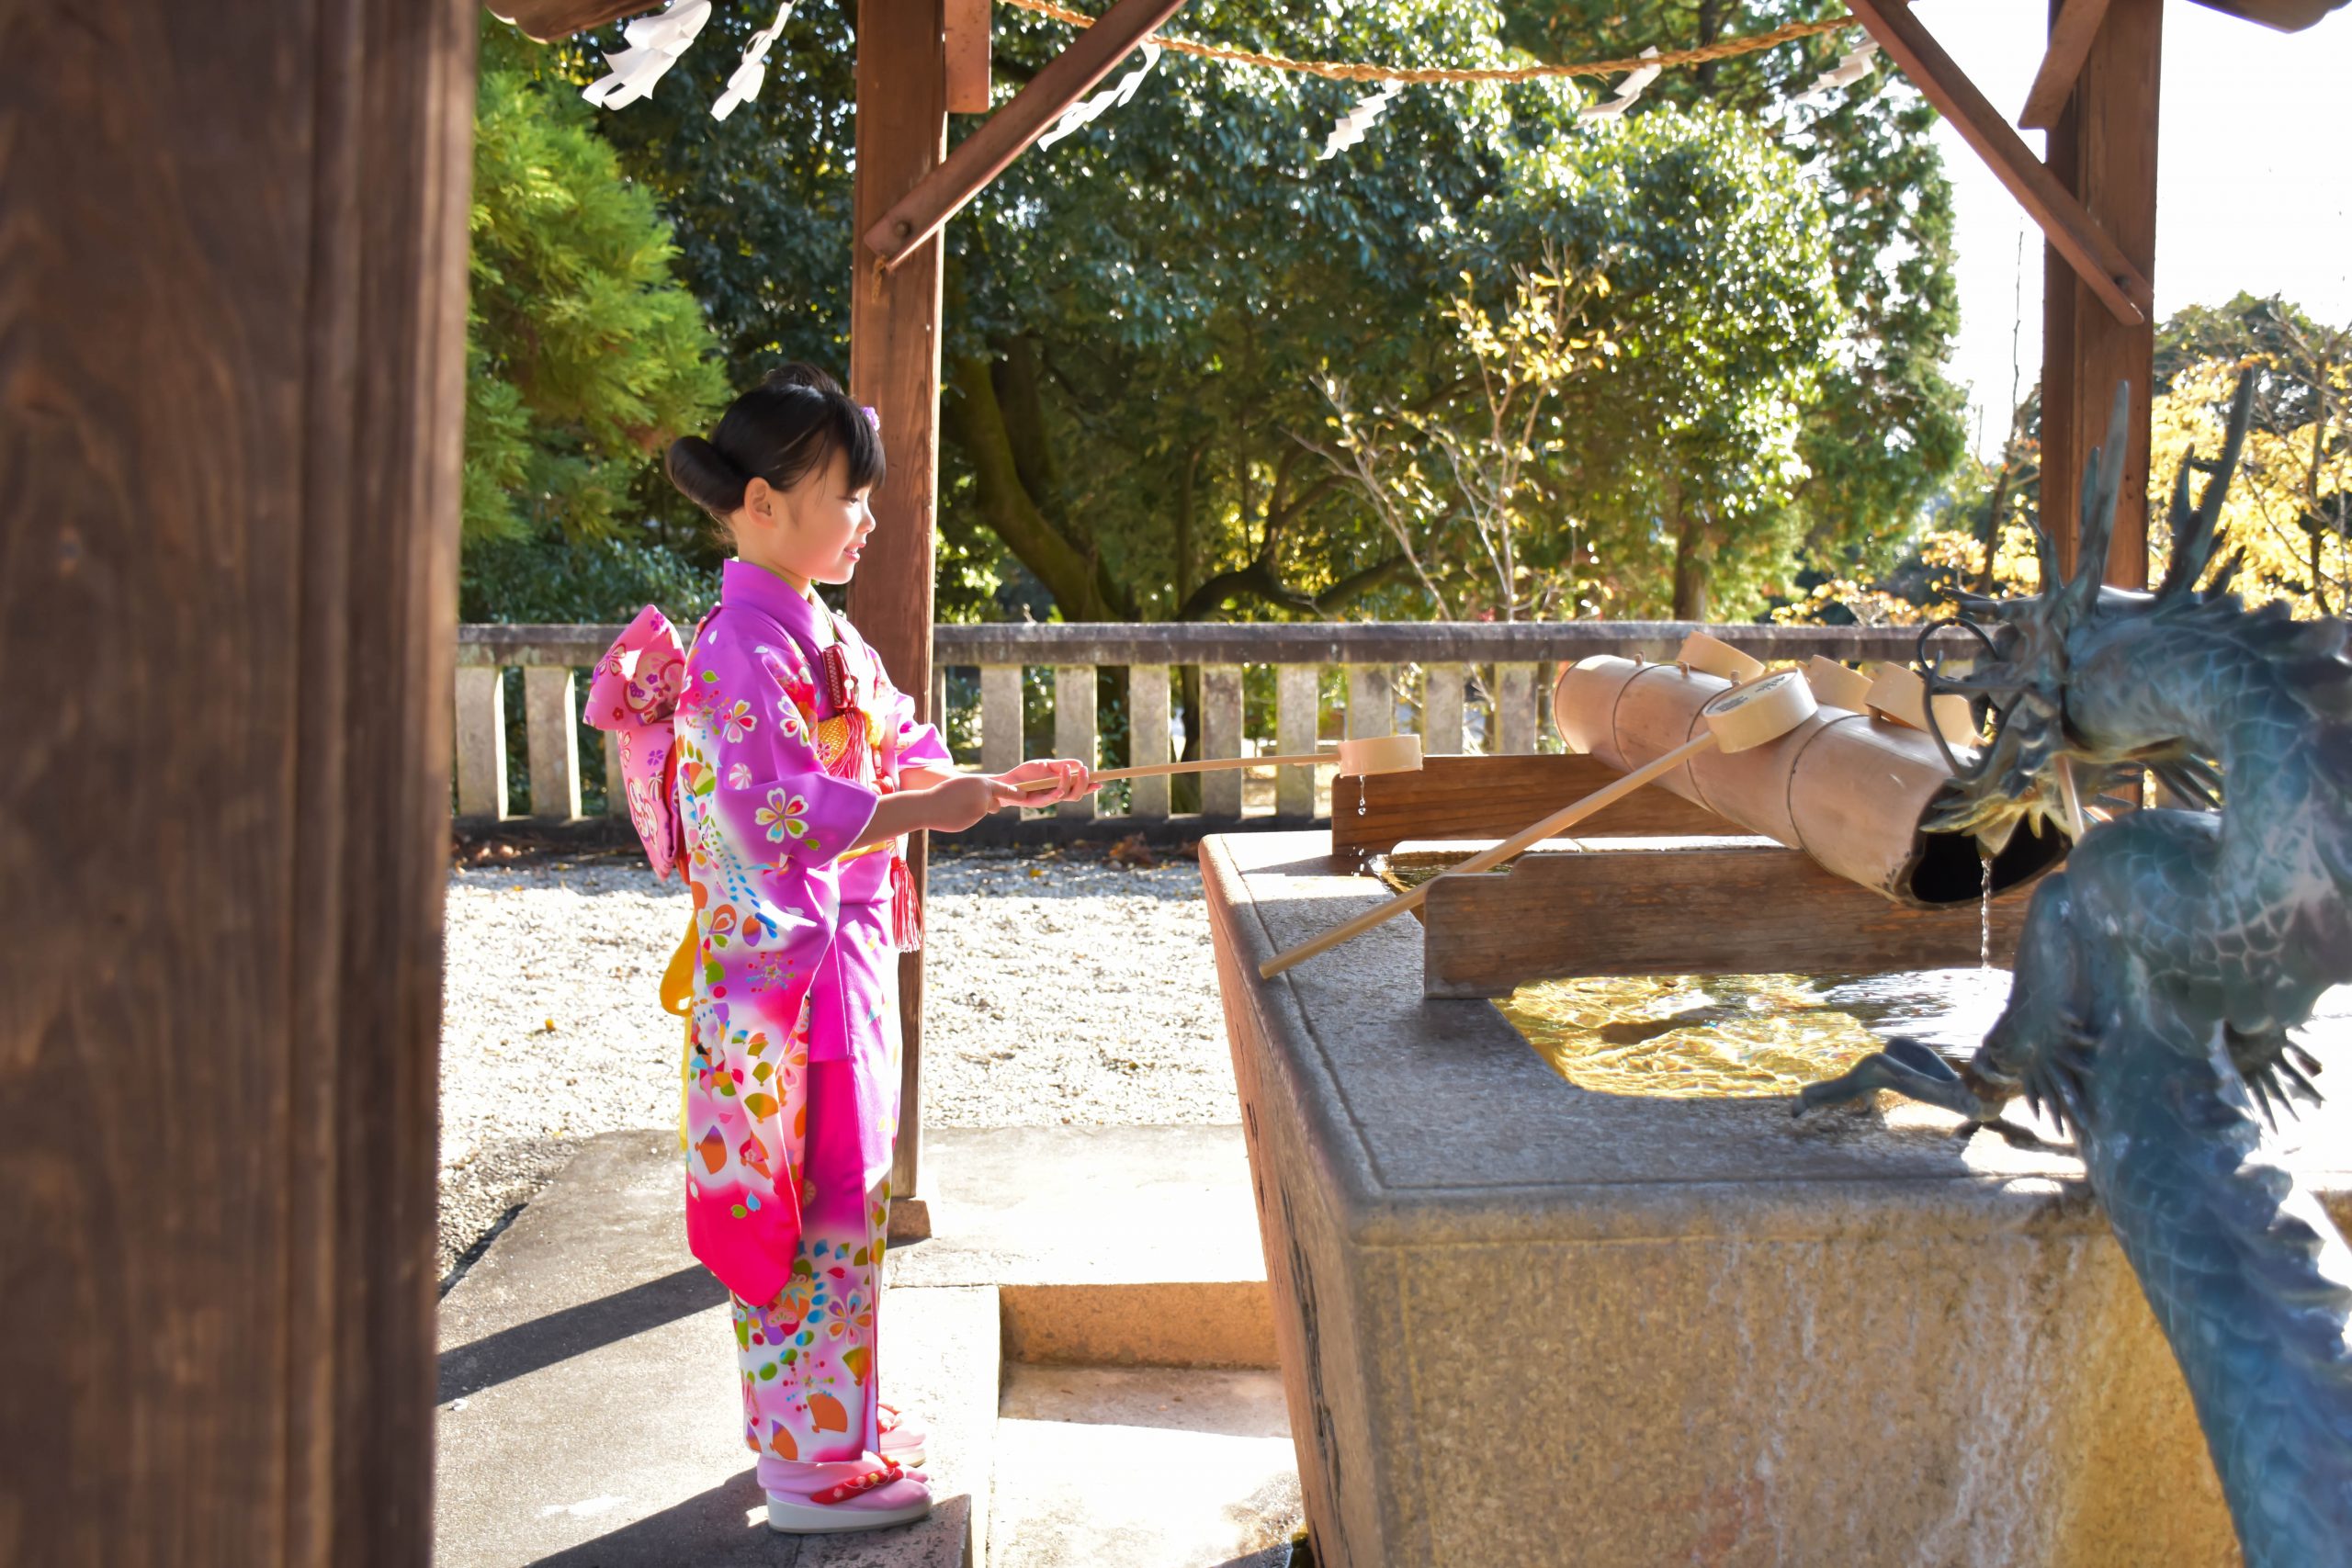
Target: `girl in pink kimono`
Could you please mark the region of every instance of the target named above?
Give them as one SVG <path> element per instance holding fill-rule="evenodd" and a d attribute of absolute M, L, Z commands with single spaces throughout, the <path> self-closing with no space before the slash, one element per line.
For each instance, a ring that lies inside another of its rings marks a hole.
<path fill-rule="evenodd" d="M 643 611 L 599 665 L 590 694 L 591 722 L 617 732 L 631 814 L 658 873 L 683 869 L 695 913 L 665 991 L 691 997 L 682 1111 L 690 1247 L 730 1292 L 747 1444 L 756 1452 L 772 1529 L 786 1532 L 848 1531 L 908 1522 L 929 1510 L 920 1423 L 881 1403 L 877 1315 L 899 1080 L 897 953 L 919 944 L 919 919 L 900 844 L 910 830 L 967 829 L 998 806 L 1051 804 L 1093 787 L 1079 761 L 1030 762 L 1001 776 L 962 774 L 848 623 L 815 598 L 812 584 L 847 582 L 875 523 L 866 500 L 885 471 L 876 423 L 820 372 L 792 366 L 735 400 L 708 440 L 688 436 L 670 449 L 671 479 L 730 534 L 738 557 L 725 564 L 720 600 L 686 650 L 657 609 Z M 1022 796 L 1012 786 L 1043 777 L 1056 787 Z"/>

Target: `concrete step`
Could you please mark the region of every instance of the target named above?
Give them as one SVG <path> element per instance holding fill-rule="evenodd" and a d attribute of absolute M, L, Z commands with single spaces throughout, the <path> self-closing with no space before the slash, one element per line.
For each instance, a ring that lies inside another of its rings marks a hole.
<path fill-rule="evenodd" d="M 685 1252 L 674 1134 L 615 1134 L 591 1141 L 442 1302 L 435 1558 L 437 1568 L 709 1568 L 754 1563 L 772 1568 L 948 1568 L 984 1562 L 1000 1377 L 1001 1314 L 994 1292 L 981 1285 L 904 1288 L 888 1295 L 884 1392 L 932 1422 L 935 1510 L 931 1519 L 903 1529 L 835 1537 L 782 1538 L 764 1529 L 763 1499 L 737 1432 L 739 1400 L 725 1293 Z"/>
<path fill-rule="evenodd" d="M 1304 1515 L 1279 1377 L 1264 1371 L 1012 1366 L 1006 1372 L 997 1438 L 991 1548 L 997 1568 L 1286 1568 Z"/>
<path fill-rule="evenodd" d="M 767 1533 L 749 1455 L 736 1438 L 738 1399 L 725 1294 L 684 1249 L 675 1136 L 665 1129 L 592 1139 L 443 1301 L 436 1543 L 437 1568 L 661 1568 L 753 1563 L 807 1568 L 946 1568 L 989 1561 L 991 1478 L 1028 1473 L 1032 1460 L 999 1461 L 993 1446 L 1009 1432 L 1045 1472 L 1066 1473 L 1091 1437 L 1114 1441 L 1122 1474 L 1195 1475 L 1184 1489 L 1218 1501 L 1205 1523 L 1188 1512 L 1168 1526 L 1170 1540 L 1216 1540 L 1216 1509 L 1249 1504 L 1263 1463 L 1228 1446 L 1253 1443 L 1289 1465 L 1286 1439 L 1207 1429 L 1163 1434 L 1153 1424 L 999 1417 L 1000 1349 L 1027 1359 L 1147 1367 L 1272 1367 L 1275 1357 L 1246 1157 L 1237 1127 L 1018 1129 L 935 1132 L 927 1142 L 923 1183 L 934 1235 L 889 1255 L 884 1393 L 933 1422 L 935 1516 L 905 1530 L 794 1540 Z M 1114 1489 L 1103 1495 L 1111 1539 L 1148 1539 L 1158 1527 Z M 1082 1519 L 1086 1498 L 1046 1486 L 1019 1506 L 1051 1516 L 1057 1495 Z M 1267 1391 L 1279 1418 L 1279 1385 L 1266 1375 L 1234 1386 Z M 1203 1409 L 1216 1401 L 1186 1393 L 1181 1403 Z M 1132 1389 L 1227 1386 L 1153 1382 Z"/>
<path fill-rule="evenodd" d="M 891 1284 L 925 1287 L 992 1285 L 1004 1311 L 1004 1349 L 1008 1360 L 1077 1364 L 1271 1368 L 1278 1365 L 1246 1148 L 1238 1125 L 937 1129 L 925 1133 L 922 1181 L 933 1235 L 892 1249 L 888 1267 Z"/>

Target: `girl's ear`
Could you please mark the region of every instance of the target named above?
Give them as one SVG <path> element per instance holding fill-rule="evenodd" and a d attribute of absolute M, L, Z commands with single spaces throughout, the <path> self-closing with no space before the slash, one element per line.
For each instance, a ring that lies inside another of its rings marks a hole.
<path fill-rule="evenodd" d="M 747 480 L 741 509 L 760 523 L 772 525 L 778 521 L 776 493 L 772 486 L 763 478 L 755 476 Z"/>

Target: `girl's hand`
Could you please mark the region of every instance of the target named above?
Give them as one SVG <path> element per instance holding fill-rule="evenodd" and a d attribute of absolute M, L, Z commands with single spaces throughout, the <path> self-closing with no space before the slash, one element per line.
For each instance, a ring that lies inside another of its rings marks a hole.
<path fill-rule="evenodd" d="M 1056 788 L 1022 792 L 1017 798 L 1023 807 L 1041 807 L 1082 796 L 1098 789 L 1086 764 L 1072 759 L 1027 761 L 996 777 L 1004 785 L 1014 786 L 1038 780 L 1055 780 Z"/>
<path fill-rule="evenodd" d="M 925 819 L 922 826 L 944 831 L 959 831 L 970 827 L 1000 807 L 1027 804 L 1027 799 L 993 776 L 979 774 L 959 774 L 921 792 Z"/>

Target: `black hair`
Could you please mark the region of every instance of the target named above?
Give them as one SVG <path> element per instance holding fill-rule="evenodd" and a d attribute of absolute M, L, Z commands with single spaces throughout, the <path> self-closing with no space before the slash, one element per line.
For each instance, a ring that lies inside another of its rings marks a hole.
<path fill-rule="evenodd" d="M 863 490 L 878 484 L 887 473 L 883 445 L 875 424 L 826 372 L 795 362 L 772 372 L 732 401 L 709 436 L 687 435 L 673 443 L 667 456 L 667 473 L 674 487 L 720 523 L 741 506 L 750 479 L 757 477 L 782 491 L 827 465 L 835 452 L 845 454 L 850 487 Z"/>

